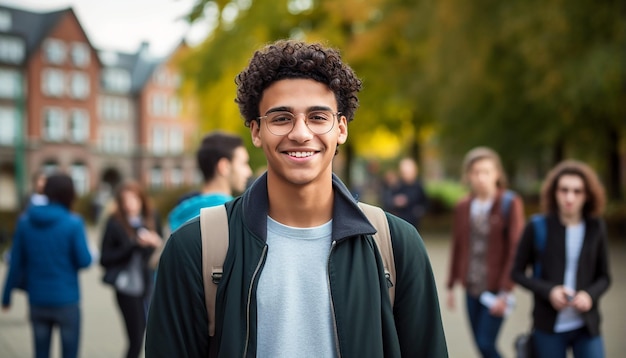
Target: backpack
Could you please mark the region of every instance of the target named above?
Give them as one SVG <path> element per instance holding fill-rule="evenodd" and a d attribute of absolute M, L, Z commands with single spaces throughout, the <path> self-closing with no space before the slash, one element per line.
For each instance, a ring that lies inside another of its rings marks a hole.
<path fill-rule="evenodd" d="M 505 190 L 502 196 L 501 203 L 501 207 L 502 215 L 506 223 L 510 222 L 508 221 L 509 218 L 510 208 L 515 195 L 513 191 L 509 190 Z"/>
<path fill-rule="evenodd" d="M 221 205 L 201 209 L 200 220 L 202 243 L 202 260 L 205 300 L 208 315 L 209 329 L 209 336 L 215 336 L 215 305 L 217 289 L 223 273 L 223 265 L 229 245 L 229 232 L 227 212 L 225 205 Z M 393 308 L 395 293 L 395 264 L 388 221 L 382 208 L 359 202 L 359 207 L 377 230 L 373 236 L 375 243 L 383 262 L 385 275 L 389 291 L 390 301 Z M 207 280 L 211 277 L 211 283 Z"/>
<path fill-rule="evenodd" d="M 546 216 L 539 214 L 534 214 L 530 220 L 533 226 L 534 234 L 534 250 L 537 255 L 534 262 L 533 271 L 533 277 L 538 278 L 541 276 L 541 267 L 540 260 L 544 250 L 546 242 L 547 231 Z"/>

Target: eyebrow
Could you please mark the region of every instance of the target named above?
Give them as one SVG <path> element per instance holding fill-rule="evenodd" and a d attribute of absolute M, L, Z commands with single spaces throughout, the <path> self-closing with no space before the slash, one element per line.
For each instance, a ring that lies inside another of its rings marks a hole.
<path fill-rule="evenodd" d="M 265 114 L 266 115 L 276 112 L 288 112 L 293 113 L 293 107 L 283 106 L 279 107 L 275 107 L 268 110 Z M 314 111 L 333 111 L 330 107 L 326 106 L 312 106 L 307 108 L 305 113 L 308 113 Z"/>

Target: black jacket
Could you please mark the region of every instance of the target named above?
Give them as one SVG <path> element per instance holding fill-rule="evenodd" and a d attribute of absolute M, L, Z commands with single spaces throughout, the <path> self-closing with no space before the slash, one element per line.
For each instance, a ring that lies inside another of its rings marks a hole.
<path fill-rule="evenodd" d="M 566 229 L 556 215 L 549 215 L 546 219 L 547 229 L 545 247 L 542 253 L 537 252 L 534 246 L 535 234 L 532 222 L 527 224 L 519 243 L 512 271 L 512 279 L 534 293 L 533 323 L 534 327 L 546 332 L 554 332 L 554 326 L 558 312 L 554 309 L 549 301 L 549 294 L 553 287 L 563 284 L 566 260 L 565 237 Z M 582 315 L 587 329 L 592 336 L 600 335 L 600 328 L 599 299 L 608 289 L 610 282 L 606 229 L 603 220 L 595 218 L 586 218 L 585 223 L 585 236 L 579 259 L 576 278 L 577 290 L 584 290 L 591 296 L 593 303 L 592 309 Z M 526 268 L 533 265 L 538 258 L 541 265 L 541 274 L 540 278 L 534 278 L 531 273 L 526 274 Z"/>
<path fill-rule="evenodd" d="M 415 228 L 397 217 L 388 215 L 396 268 L 396 296 L 393 308 L 391 307 L 382 264 L 371 235 L 375 231 L 344 185 L 335 177 L 333 181 L 334 203 L 331 252 L 328 261 L 328 275 L 334 316 L 337 357 L 448 357 L 434 278 L 425 247 Z M 199 219 L 193 219 L 182 226 L 171 235 L 161 257 L 155 290 L 148 320 L 146 340 L 146 357 L 207 357 L 210 350 L 218 350 L 218 357 L 255 357 L 257 331 L 256 292 L 267 249 L 266 230 L 268 210 L 267 181 L 263 175 L 240 197 L 226 204 L 229 220 L 230 242 L 224 265 L 224 274 L 217 289 L 216 308 L 216 336 L 210 340 L 208 334 L 208 322 L 203 290 L 201 239 Z"/>

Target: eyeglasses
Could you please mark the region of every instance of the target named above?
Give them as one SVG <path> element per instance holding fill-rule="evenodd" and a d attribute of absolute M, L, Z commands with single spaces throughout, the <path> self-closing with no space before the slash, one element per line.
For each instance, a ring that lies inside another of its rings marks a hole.
<path fill-rule="evenodd" d="M 281 136 L 286 135 L 292 131 L 295 125 L 297 113 L 293 113 L 286 111 L 276 111 L 257 118 L 259 121 L 264 118 L 268 130 L 274 135 Z M 308 129 L 313 133 L 319 135 L 326 134 L 333 128 L 336 116 L 340 115 L 340 111 L 335 113 L 329 110 L 316 110 L 311 112 L 303 113 L 305 116 L 305 123 Z"/>

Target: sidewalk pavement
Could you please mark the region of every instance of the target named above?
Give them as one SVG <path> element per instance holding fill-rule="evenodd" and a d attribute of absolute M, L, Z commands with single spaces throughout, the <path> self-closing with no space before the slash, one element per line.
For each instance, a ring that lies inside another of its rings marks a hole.
<path fill-rule="evenodd" d="M 102 269 L 96 264 L 81 273 L 80 277 L 82 297 L 82 318 L 81 357 L 90 358 L 107 358 L 124 356 L 127 344 L 124 325 L 116 304 L 113 290 L 101 283 Z M 424 233 L 424 239 L 430 256 L 439 290 L 442 316 L 450 357 L 469 358 L 478 356 L 471 340 L 464 307 L 465 303 L 461 290 L 456 288 L 457 309 L 453 312 L 446 308 L 445 278 L 447 274 L 449 241 L 444 235 Z M 602 301 L 601 311 L 603 315 L 602 331 L 604 335 L 607 357 L 621 357 L 626 350 L 626 341 L 623 336 L 626 331 L 626 317 L 622 303 L 626 297 L 626 281 L 621 273 L 626 272 L 626 243 L 622 241 L 612 241 L 610 245 L 611 257 L 612 286 Z M 26 358 L 33 356 L 30 326 L 27 319 L 28 314 L 26 297 L 22 292 L 14 291 L 12 306 L 8 312 L 0 312 L 0 358 Z M 517 304 L 515 310 L 504 323 L 498 343 L 504 357 L 514 357 L 513 342 L 516 335 L 526 331 L 530 326 L 531 297 L 524 289 L 516 289 Z M 60 356 L 59 336 L 55 333 L 52 351 L 52 358 Z M 89 236 L 92 243 L 98 243 L 99 235 L 90 227 Z M 0 277 L 3 285 L 6 274 L 6 263 L 0 263 Z"/>

